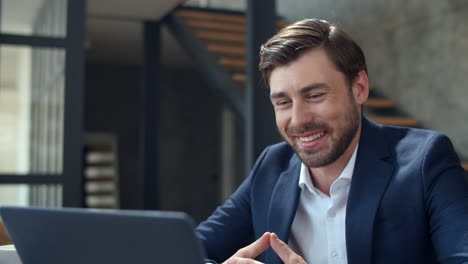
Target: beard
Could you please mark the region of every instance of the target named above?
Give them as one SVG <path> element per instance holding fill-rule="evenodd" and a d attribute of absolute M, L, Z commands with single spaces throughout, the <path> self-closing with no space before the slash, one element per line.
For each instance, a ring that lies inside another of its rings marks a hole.
<path fill-rule="evenodd" d="M 314 168 L 323 167 L 333 163 L 341 157 L 351 143 L 359 128 L 360 115 L 354 103 L 354 98 L 351 97 L 348 106 L 345 110 L 345 113 L 339 121 L 336 127 L 331 127 L 327 122 L 318 122 L 312 121 L 300 127 L 288 127 L 286 131 L 286 135 L 280 133 L 283 137 L 293 149 L 305 165 L 310 168 Z M 304 149 L 299 146 L 296 141 L 290 141 L 289 139 L 294 138 L 292 135 L 302 134 L 312 130 L 319 131 L 325 131 L 329 137 L 329 145 L 328 149 L 317 148 L 315 149 Z"/>

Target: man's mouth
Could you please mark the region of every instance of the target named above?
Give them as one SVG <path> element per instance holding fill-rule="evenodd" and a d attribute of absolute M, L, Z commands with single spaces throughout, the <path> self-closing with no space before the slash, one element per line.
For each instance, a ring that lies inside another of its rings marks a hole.
<path fill-rule="evenodd" d="M 320 132 L 310 135 L 306 137 L 299 137 L 299 140 L 304 143 L 307 143 L 317 139 L 318 138 L 319 138 L 324 135 L 324 131 L 320 131 Z"/>

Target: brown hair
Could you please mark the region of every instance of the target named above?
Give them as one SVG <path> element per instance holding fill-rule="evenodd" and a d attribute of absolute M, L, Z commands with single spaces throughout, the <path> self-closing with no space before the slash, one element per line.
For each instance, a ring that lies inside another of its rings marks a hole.
<path fill-rule="evenodd" d="M 323 48 L 338 70 L 344 74 L 349 84 L 352 84 L 357 74 L 363 70 L 367 72 L 367 68 L 364 55 L 361 49 L 353 39 L 341 29 L 324 20 L 312 19 L 306 19 L 297 22 L 286 27 L 261 46 L 259 69 L 262 73 L 266 86 L 269 87 L 269 80 L 271 73 L 276 67 L 286 65 L 294 61 L 301 55 L 307 51 L 316 48 Z"/>

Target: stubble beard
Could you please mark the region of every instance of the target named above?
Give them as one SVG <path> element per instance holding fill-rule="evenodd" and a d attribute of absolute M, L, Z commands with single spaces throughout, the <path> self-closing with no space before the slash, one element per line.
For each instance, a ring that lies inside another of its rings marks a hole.
<path fill-rule="evenodd" d="M 305 165 L 310 168 L 317 168 L 326 166 L 331 164 L 340 158 L 348 148 L 355 136 L 359 128 L 360 115 L 354 103 L 354 99 L 352 97 L 346 110 L 346 113 L 336 129 L 336 131 L 325 122 L 310 122 L 299 128 L 293 127 L 287 129 L 286 136 L 281 133 L 283 137 L 293 149 Z M 327 149 L 316 149 L 306 150 L 302 148 L 294 141 L 291 142 L 288 138 L 293 138 L 291 135 L 304 133 L 311 130 L 322 131 L 326 131 L 330 137 L 330 147 Z"/>

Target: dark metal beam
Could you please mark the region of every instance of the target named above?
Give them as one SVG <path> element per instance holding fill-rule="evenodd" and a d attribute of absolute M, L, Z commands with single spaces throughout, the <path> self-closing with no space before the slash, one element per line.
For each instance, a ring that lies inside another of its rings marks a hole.
<path fill-rule="evenodd" d="M 39 47 L 56 48 L 65 48 L 67 44 L 67 40 L 62 38 L 45 37 L 33 36 L 24 36 L 9 34 L 0 34 L 0 41 L 3 45 L 7 44 L 12 45 L 19 45 Z"/>
<path fill-rule="evenodd" d="M 142 118 L 140 125 L 140 144 L 139 148 L 140 158 L 140 177 L 139 181 L 140 197 L 140 203 L 141 209 L 147 209 L 154 210 L 159 208 L 159 135 L 160 91 L 161 37 L 160 22 L 144 22 L 144 78 L 143 90 L 141 94 Z"/>
<path fill-rule="evenodd" d="M 259 0 L 248 0 L 247 13 L 247 85 L 245 102 L 246 106 L 245 135 L 245 170 L 249 172 L 255 160 L 260 154 L 266 146 L 278 141 L 277 129 L 275 123 L 274 113 L 269 98 L 269 91 L 265 86 L 258 68 L 260 46 L 276 33 L 276 15 L 275 0 L 257 1 Z"/>
<path fill-rule="evenodd" d="M 83 144 L 82 140 L 83 124 L 84 73 L 84 61 L 85 53 L 84 49 L 85 31 L 85 13 L 86 9 L 84 0 L 68 1 L 67 10 L 67 23 L 66 56 L 64 112 L 64 150 L 63 155 L 64 159 L 63 163 L 63 206 L 70 207 L 84 207 L 83 182 Z"/>
<path fill-rule="evenodd" d="M 245 117 L 245 110 L 240 89 L 233 81 L 230 75 L 225 71 L 219 65 L 216 59 L 194 35 L 176 15 L 173 13 L 164 18 L 164 22 L 178 41 L 195 61 L 198 68 L 215 92 L 223 98 L 226 103 L 242 121 Z"/>
<path fill-rule="evenodd" d="M 24 174 L 26 175 L 18 174 L 0 174 L 0 184 L 59 184 L 63 183 L 63 178 L 61 175 L 49 174 Z"/>

